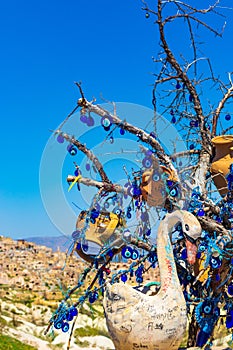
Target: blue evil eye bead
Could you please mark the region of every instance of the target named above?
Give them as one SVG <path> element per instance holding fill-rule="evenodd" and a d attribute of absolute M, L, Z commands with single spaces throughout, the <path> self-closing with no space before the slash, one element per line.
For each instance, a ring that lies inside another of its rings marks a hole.
<path fill-rule="evenodd" d="M 142 161 L 142 165 L 146 168 L 150 168 L 152 166 L 152 162 L 151 158 L 147 157 L 145 157 Z"/>
<path fill-rule="evenodd" d="M 88 244 L 86 241 L 82 243 L 81 246 L 83 251 L 86 252 L 88 251 Z"/>
<path fill-rule="evenodd" d="M 176 117 L 174 115 L 171 120 L 171 123 L 176 123 Z"/>
<path fill-rule="evenodd" d="M 181 87 L 180 83 L 178 82 L 177 81 L 176 88 L 176 89 L 180 89 Z"/>
<path fill-rule="evenodd" d="M 114 139 L 112 135 L 109 139 L 109 141 L 112 145 L 114 143 Z"/>
<path fill-rule="evenodd" d="M 150 136 L 156 139 L 156 134 L 154 132 L 150 132 Z"/>
<path fill-rule="evenodd" d="M 57 329 L 61 329 L 64 323 L 62 320 L 57 320 L 59 321 L 54 322 L 54 328 Z"/>
<path fill-rule="evenodd" d="M 94 120 L 90 115 L 86 120 L 86 122 L 87 126 L 91 127 L 94 126 Z"/>
<path fill-rule="evenodd" d="M 171 109 L 170 112 L 171 115 L 173 116 L 175 114 L 173 109 Z"/>
<path fill-rule="evenodd" d="M 77 229 L 78 230 L 75 230 L 72 234 L 72 239 L 75 241 L 80 238 L 81 238 L 82 234 L 82 231 Z"/>
<path fill-rule="evenodd" d="M 57 142 L 60 143 L 64 143 L 64 138 L 62 134 L 59 134 L 57 137 Z"/>
<path fill-rule="evenodd" d="M 211 314 L 212 312 L 212 305 L 208 303 L 205 303 L 204 301 L 202 308 L 202 312 L 207 315 Z"/>
<path fill-rule="evenodd" d="M 133 249 L 131 247 L 127 246 L 125 247 L 123 247 L 122 252 L 122 256 L 127 259 L 131 258 L 132 257 Z"/>
<path fill-rule="evenodd" d="M 84 114 L 81 114 L 80 119 L 81 122 L 83 123 L 87 123 L 87 121 L 88 117 Z"/>
<path fill-rule="evenodd" d="M 89 298 L 88 298 L 90 303 L 94 303 L 98 298 L 98 292 L 92 292 L 89 294 Z"/>
<path fill-rule="evenodd" d="M 183 249 L 181 253 L 181 257 L 183 260 L 187 259 L 187 250 L 185 249 Z"/>
<path fill-rule="evenodd" d="M 79 250 L 82 248 L 81 242 L 77 242 L 76 249 Z"/>
<path fill-rule="evenodd" d="M 160 181 L 161 177 L 160 173 L 155 171 L 152 176 L 153 181 L 157 182 Z"/>
<path fill-rule="evenodd" d="M 209 338 L 210 334 L 206 332 L 205 332 L 202 330 L 200 330 L 198 334 L 196 344 L 197 346 L 202 348 L 207 342 Z"/>
<path fill-rule="evenodd" d="M 198 249 L 200 252 L 204 252 L 206 250 L 206 246 L 205 243 L 200 243 Z"/>
<path fill-rule="evenodd" d="M 220 281 L 220 274 L 217 274 L 215 277 L 215 279 L 217 282 Z"/>
<path fill-rule="evenodd" d="M 143 282 L 143 277 L 141 276 L 136 276 L 136 282 L 140 284 Z"/>
<path fill-rule="evenodd" d="M 124 135 L 125 134 L 125 130 L 121 128 L 120 129 L 120 135 Z"/>
<path fill-rule="evenodd" d="M 139 252 L 135 249 L 133 249 L 132 252 L 131 256 L 132 260 L 134 260 L 138 259 L 139 255 Z"/>
<path fill-rule="evenodd" d="M 228 294 L 232 296 L 233 296 L 233 285 L 231 282 L 228 286 Z"/>
<path fill-rule="evenodd" d="M 96 219 L 92 217 L 91 216 L 90 221 L 93 225 L 94 224 L 96 223 Z"/>
<path fill-rule="evenodd" d="M 66 320 L 69 321 L 69 322 L 73 320 L 73 316 L 71 312 L 70 314 L 69 310 L 66 315 Z"/>
<path fill-rule="evenodd" d="M 190 127 L 195 127 L 196 125 L 195 120 L 191 120 L 190 123 Z"/>
<path fill-rule="evenodd" d="M 73 317 L 77 316 L 78 315 L 78 311 L 76 307 L 72 306 L 74 307 L 71 307 L 69 311 Z"/>
<path fill-rule="evenodd" d="M 194 149 L 194 144 L 190 144 L 189 149 L 192 150 Z"/>
<path fill-rule="evenodd" d="M 110 128 L 111 124 L 111 122 L 109 118 L 108 117 L 104 117 L 101 119 L 101 123 L 104 128 Z"/>
<path fill-rule="evenodd" d="M 226 326 L 228 329 L 233 327 L 233 310 L 229 310 L 228 314 L 227 315 L 226 322 Z"/>
<path fill-rule="evenodd" d="M 117 207 L 113 209 L 113 213 L 119 216 L 120 216 L 122 212 L 121 208 Z"/>
<path fill-rule="evenodd" d="M 205 211 L 203 209 L 199 209 L 197 213 L 197 215 L 201 217 L 205 215 Z"/>
<path fill-rule="evenodd" d="M 128 210 L 126 215 L 128 219 L 131 219 L 132 217 L 131 211 L 130 213 Z"/>
<path fill-rule="evenodd" d="M 178 192 L 179 194 L 178 189 L 176 185 L 175 187 L 171 188 L 169 192 L 169 193 L 171 197 L 175 197 L 178 196 Z"/>
<path fill-rule="evenodd" d="M 69 325 L 66 321 L 64 324 L 63 322 L 62 328 L 62 332 L 66 333 L 66 331 L 67 333 L 69 329 Z"/>
<path fill-rule="evenodd" d="M 148 261 L 151 263 L 153 263 L 157 261 L 156 253 L 152 252 L 152 254 L 151 252 L 148 258 Z"/>
<path fill-rule="evenodd" d="M 110 257 L 113 257 L 114 255 L 113 251 L 110 249 L 109 249 L 106 254 Z"/>
<path fill-rule="evenodd" d="M 77 168 L 74 173 L 75 176 L 81 175 L 82 174 L 80 169 Z"/>
<path fill-rule="evenodd" d="M 146 236 L 150 236 L 151 234 L 151 229 L 148 229 L 146 232 Z"/>
<path fill-rule="evenodd" d="M 145 154 L 147 157 L 151 157 L 153 153 L 149 148 L 145 153 Z"/>
<path fill-rule="evenodd" d="M 96 219 L 96 217 L 97 219 L 100 213 L 98 210 L 94 209 L 92 209 L 91 212 L 91 217 Z"/>
<path fill-rule="evenodd" d="M 127 193 L 129 196 L 133 196 L 134 187 L 131 185 L 130 186 L 129 185 L 127 189 Z"/>
<path fill-rule="evenodd" d="M 90 171 L 90 167 L 91 168 L 89 163 L 86 163 L 85 167 L 87 171 Z"/>
<path fill-rule="evenodd" d="M 209 263 L 212 268 L 214 269 L 219 268 L 222 264 L 221 259 L 218 257 L 211 257 L 210 262 L 211 263 Z"/>
<path fill-rule="evenodd" d="M 125 283 L 126 282 L 128 278 L 126 274 L 122 274 L 124 275 L 121 275 L 121 281 Z"/>
<path fill-rule="evenodd" d="M 232 115 L 228 114 L 226 115 L 225 116 L 225 120 L 230 121 L 231 120 L 231 116 Z"/>
<path fill-rule="evenodd" d="M 75 156 L 77 153 L 77 149 L 71 144 L 67 146 L 67 151 L 68 151 L 70 155 Z"/>
<path fill-rule="evenodd" d="M 193 101 L 193 97 L 190 93 L 189 98 L 189 102 L 192 102 Z"/>

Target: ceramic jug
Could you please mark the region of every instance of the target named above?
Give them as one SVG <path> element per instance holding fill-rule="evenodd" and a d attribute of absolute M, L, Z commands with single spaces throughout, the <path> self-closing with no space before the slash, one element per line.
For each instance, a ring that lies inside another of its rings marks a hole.
<path fill-rule="evenodd" d="M 142 198 L 146 201 L 149 206 L 160 207 L 164 205 L 167 195 L 165 185 L 165 179 L 170 180 L 176 182 L 177 180 L 174 175 L 172 171 L 166 167 L 161 165 L 154 161 L 153 168 L 149 169 L 142 174 L 142 180 L 140 188 L 141 188 Z"/>
<path fill-rule="evenodd" d="M 222 196 L 226 195 L 228 191 L 226 177 L 229 172 L 229 168 L 233 161 L 233 135 L 221 135 L 213 138 L 212 143 L 215 148 L 215 155 L 211 165 L 210 171 L 212 175 L 215 185 Z"/>

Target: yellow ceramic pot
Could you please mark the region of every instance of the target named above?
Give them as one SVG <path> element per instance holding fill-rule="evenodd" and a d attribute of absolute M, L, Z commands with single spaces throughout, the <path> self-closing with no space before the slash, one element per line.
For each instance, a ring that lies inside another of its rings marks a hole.
<path fill-rule="evenodd" d="M 214 182 L 219 192 L 222 196 L 226 195 L 228 191 L 227 187 L 227 183 L 226 176 L 229 172 L 229 168 L 233 161 L 233 135 L 222 135 L 212 138 L 212 142 L 215 148 L 215 156 L 212 162 L 211 168 L 210 170 L 213 177 Z"/>
<path fill-rule="evenodd" d="M 114 233 L 115 229 L 120 225 L 123 226 L 123 223 L 121 218 L 119 218 L 116 214 L 109 212 L 111 213 L 105 212 L 100 212 L 100 214 L 97 219 L 96 217 L 95 224 L 90 222 L 88 227 L 86 231 L 85 232 L 85 237 L 87 241 L 89 241 L 93 242 L 97 244 L 101 247 L 109 240 Z M 85 225 L 86 221 L 87 212 L 86 211 L 82 211 L 79 216 L 77 220 L 76 227 L 76 229 L 83 229 Z"/>

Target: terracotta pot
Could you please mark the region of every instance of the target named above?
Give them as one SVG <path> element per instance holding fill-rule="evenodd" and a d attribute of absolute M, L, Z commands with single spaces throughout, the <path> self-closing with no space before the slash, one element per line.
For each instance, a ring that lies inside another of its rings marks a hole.
<path fill-rule="evenodd" d="M 233 161 L 233 135 L 222 135 L 213 137 L 212 142 L 215 148 L 216 153 L 214 158 L 212 162 L 211 168 L 210 170 L 213 177 L 214 182 L 219 192 L 222 196 L 226 195 L 228 191 L 227 184 L 226 176 L 229 172 L 229 168 Z"/>
<path fill-rule="evenodd" d="M 147 202 L 149 206 L 163 206 L 165 202 L 167 196 L 165 184 L 165 178 L 176 182 L 177 180 L 171 170 L 154 162 L 153 168 L 149 169 L 142 174 L 142 182 L 140 187 L 143 199 Z"/>

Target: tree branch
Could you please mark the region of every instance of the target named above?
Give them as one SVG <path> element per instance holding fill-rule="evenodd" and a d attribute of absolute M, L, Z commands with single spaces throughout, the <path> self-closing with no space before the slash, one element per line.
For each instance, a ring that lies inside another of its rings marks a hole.
<path fill-rule="evenodd" d="M 76 140 L 72 135 L 72 137 L 69 135 L 65 133 L 61 133 L 64 138 L 65 139 L 74 145 L 82 152 L 92 161 L 100 176 L 103 182 L 111 184 L 111 182 L 108 177 L 104 170 L 102 165 L 98 158 L 96 157 L 92 151 L 87 148 L 85 144 L 83 144 L 78 140 Z M 58 130 L 54 133 L 56 134 L 60 134 L 60 130 Z"/>
<path fill-rule="evenodd" d="M 212 132 L 212 137 L 216 136 L 217 127 L 217 123 L 221 112 L 223 109 L 225 105 L 225 104 L 229 98 L 233 97 L 233 85 L 231 79 L 231 75 L 229 72 L 229 78 L 231 86 L 228 89 L 219 103 L 215 111 L 213 116 L 213 120 L 212 125 L 213 123 Z"/>
<path fill-rule="evenodd" d="M 167 155 L 164 150 L 160 143 L 155 138 L 155 137 L 149 134 L 142 129 L 135 126 L 127 122 L 120 119 L 117 115 L 113 115 L 103 108 L 90 102 L 86 100 L 80 99 L 79 104 L 82 107 L 86 108 L 90 111 L 101 117 L 109 117 L 112 123 L 121 128 L 138 137 L 142 142 L 150 145 L 154 149 L 159 160 L 174 173 L 178 180 L 179 177 L 176 169 L 172 163 L 171 157 Z"/>

